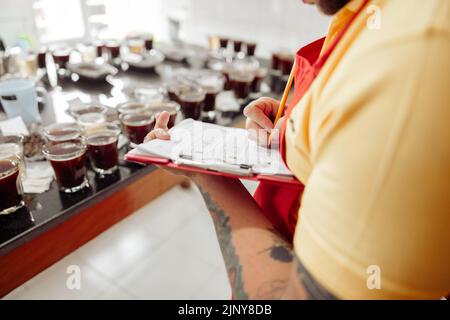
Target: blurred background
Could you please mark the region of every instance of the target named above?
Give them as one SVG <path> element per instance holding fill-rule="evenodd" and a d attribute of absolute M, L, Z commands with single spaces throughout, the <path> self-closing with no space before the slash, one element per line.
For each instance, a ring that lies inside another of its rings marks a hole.
<path fill-rule="evenodd" d="M 146 32 L 154 34 L 156 41 L 169 41 L 175 29 L 179 26 L 179 37 L 186 42 L 196 44 L 206 44 L 208 34 L 219 34 L 258 42 L 260 56 L 268 56 L 271 51 L 282 49 L 294 50 L 307 43 L 325 34 L 329 19 L 323 16 L 312 6 L 303 5 L 300 0 L 234 0 L 220 1 L 198 0 L 131 0 L 127 1 L 113 0 L 1 0 L 0 5 L 0 36 L 8 46 L 20 45 L 23 49 L 36 48 L 43 45 L 49 45 L 61 42 L 72 43 L 102 39 L 121 39 L 130 34 Z"/>

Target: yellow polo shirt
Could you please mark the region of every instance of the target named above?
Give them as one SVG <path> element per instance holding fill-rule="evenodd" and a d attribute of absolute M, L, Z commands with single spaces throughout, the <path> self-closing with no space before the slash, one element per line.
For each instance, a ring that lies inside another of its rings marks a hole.
<path fill-rule="evenodd" d="M 288 166 L 306 186 L 302 199 L 294 242 L 296 252 L 304 265 L 318 282 L 339 298 L 437 299 L 450 293 L 450 0 L 372 0 L 368 8 L 354 23 L 327 62 L 307 94 L 297 105 L 288 124 L 286 135 Z M 334 37 L 363 0 L 353 0 L 335 16 L 331 24 L 329 38 Z"/>

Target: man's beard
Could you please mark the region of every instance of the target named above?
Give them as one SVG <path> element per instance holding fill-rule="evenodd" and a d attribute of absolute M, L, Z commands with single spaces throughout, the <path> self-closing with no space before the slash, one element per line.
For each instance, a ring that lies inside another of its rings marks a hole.
<path fill-rule="evenodd" d="M 327 15 L 333 15 L 336 13 L 350 1 L 351 0 L 316 0 L 316 3 L 321 12 L 322 12 Z"/>

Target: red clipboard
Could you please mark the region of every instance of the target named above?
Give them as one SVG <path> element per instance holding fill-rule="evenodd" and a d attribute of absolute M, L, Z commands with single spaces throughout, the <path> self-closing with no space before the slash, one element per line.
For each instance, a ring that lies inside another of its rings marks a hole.
<path fill-rule="evenodd" d="M 254 181 L 267 182 L 272 184 L 297 187 L 302 184 L 294 177 L 287 176 L 271 175 L 254 174 L 247 176 L 236 175 L 224 172 L 216 171 L 185 165 L 179 165 L 168 159 L 162 158 L 158 158 L 145 155 L 128 153 L 124 156 L 126 161 L 134 162 L 142 164 L 151 164 L 155 165 L 183 170 L 185 171 L 201 173 L 216 176 L 221 176 L 246 180 Z"/>

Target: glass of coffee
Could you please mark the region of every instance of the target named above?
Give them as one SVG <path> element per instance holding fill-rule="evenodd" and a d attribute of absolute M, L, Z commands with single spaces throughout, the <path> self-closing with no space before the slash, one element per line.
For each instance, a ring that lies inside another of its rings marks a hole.
<path fill-rule="evenodd" d="M 92 167 L 95 172 L 100 175 L 109 175 L 114 173 L 118 168 L 119 158 L 118 145 L 118 141 L 121 131 L 118 125 L 112 124 L 106 124 L 96 130 L 91 132 L 85 136 L 89 157 L 91 161 Z"/>
<path fill-rule="evenodd" d="M 195 88 L 193 87 L 188 90 L 181 92 L 178 97 L 179 98 L 182 112 L 185 118 L 191 118 L 195 120 L 199 120 L 202 112 L 203 106 L 205 100 L 206 94 L 204 90 L 200 88 Z"/>
<path fill-rule="evenodd" d="M 153 129 L 155 124 L 155 120 L 154 113 L 146 109 L 142 109 L 132 113 L 123 113 L 120 117 L 124 131 L 129 139 L 131 147 L 135 147 L 143 142 L 147 134 Z"/>
<path fill-rule="evenodd" d="M 144 35 L 144 46 L 147 51 L 151 51 L 153 48 L 153 44 L 154 40 L 153 35 L 147 34 L 149 35 Z"/>
<path fill-rule="evenodd" d="M 22 192 L 20 183 L 19 164 L 18 159 L 14 160 L 10 159 L 8 160 L 4 159 L 0 161 L 0 215 L 4 215 L 13 213 L 25 205 L 22 198 Z"/>
<path fill-rule="evenodd" d="M 119 113 L 120 116 L 125 114 L 129 114 L 143 112 L 148 111 L 148 109 L 149 105 L 146 103 L 134 101 L 130 101 L 123 103 L 119 104 L 116 108 Z"/>
<path fill-rule="evenodd" d="M 24 136 L 20 135 L 8 135 L 4 136 L 0 136 L 0 160 L 17 160 L 19 165 L 21 176 L 25 176 L 25 165 L 23 144 L 24 140 Z"/>
<path fill-rule="evenodd" d="M 247 41 L 246 46 L 247 55 L 252 57 L 255 56 L 256 49 L 257 45 L 255 42 L 248 42 Z"/>
<path fill-rule="evenodd" d="M 279 68 L 283 76 L 289 76 L 291 72 L 295 60 L 295 56 L 293 54 L 289 53 L 284 53 L 280 55 L 279 56 Z"/>
<path fill-rule="evenodd" d="M 267 69 L 263 68 L 260 68 L 256 71 L 254 80 L 252 81 L 251 88 L 251 95 L 250 95 L 252 99 L 259 98 L 261 95 L 261 86 L 264 79 L 267 75 Z"/>
<path fill-rule="evenodd" d="M 163 112 L 164 111 L 168 112 L 170 116 L 168 124 L 168 128 L 171 129 L 176 123 L 177 116 L 181 109 L 181 106 L 177 103 L 173 101 L 165 101 L 153 104 L 152 103 L 149 107 L 149 111 L 150 109 L 155 115 L 155 116 Z"/>
<path fill-rule="evenodd" d="M 82 133 L 85 135 L 96 130 L 104 125 L 107 121 L 105 113 L 84 113 L 77 117 L 77 123 L 82 130 Z"/>
<path fill-rule="evenodd" d="M 70 51 L 67 49 L 56 49 L 58 50 L 54 50 L 53 53 L 52 53 L 55 64 L 61 69 L 66 69 L 68 63 L 70 59 Z"/>
<path fill-rule="evenodd" d="M 39 68 L 42 69 L 46 68 L 46 63 L 47 49 L 44 47 L 42 47 L 39 51 L 37 55 L 38 65 Z"/>
<path fill-rule="evenodd" d="M 232 86 L 234 94 L 239 104 L 243 105 L 248 99 L 250 94 L 251 89 L 251 85 L 255 77 L 256 76 L 252 73 L 239 71 L 235 71 L 230 74 L 230 79 Z"/>
<path fill-rule="evenodd" d="M 233 44 L 234 52 L 237 53 L 241 52 L 242 51 L 242 47 L 243 41 L 239 40 L 233 40 Z"/>
<path fill-rule="evenodd" d="M 49 160 L 55 173 L 56 180 L 61 191 L 65 193 L 72 193 L 77 192 L 89 186 L 86 174 L 86 146 L 83 140 L 80 138 L 68 142 L 56 143 L 48 143 L 44 146 L 43 153 L 47 160 Z"/>
<path fill-rule="evenodd" d="M 115 41 L 109 41 L 106 43 L 106 47 L 109 53 L 111 58 L 114 59 L 118 58 L 120 56 L 120 52 L 121 46 L 119 42 Z"/>
<path fill-rule="evenodd" d="M 43 133 L 48 142 L 55 144 L 65 142 L 72 141 L 77 139 L 81 137 L 82 129 L 75 123 L 55 123 L 44 128 Z"/>
<path fill-rule="evenodd" d="M 228 47 L 229 39 L 225 37 L 219 37 L 219 44 L 221 49 L 225 49 L 225 51 Z"/>

